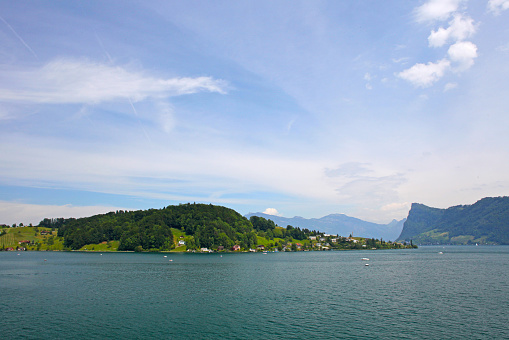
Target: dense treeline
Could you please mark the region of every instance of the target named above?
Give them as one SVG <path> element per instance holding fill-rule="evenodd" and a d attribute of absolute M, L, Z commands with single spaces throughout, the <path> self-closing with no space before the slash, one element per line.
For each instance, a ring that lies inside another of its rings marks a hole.
<path fill-rule="evenodd" d="M 286 229 L 282 228 L 276 228 L 277 226 L 272 220 L 261 217 L 255 216 L 251 216 L 249 220 L 257 234 L 265 237 L 271 240 L 275 238 L 303 240 L 312 235 L 315 235 L 319 232 L 315 231 L 311 231 L 306 228 L 302 229 L 298 227 L 296 228 L 290 225 L 287 226 Z"/>
<path fill-rule="evenodd" d="M 423 243 L 454 243 L 463 244 L 476 243 L 509 244 L 509 197 L 495 197 L 491 198 L 484 198 L 472 205 L 464 205 L 451 207 L 447 209 L 441 209 L 431 208 L 421 204 L 413 204 L 408 217 L 401 234 L 398 240 L 408 240 L 412 239 L 416 242 Z"/>
<path fill-rule="evenodd" d="M 160 250 L 169 250 L 174 246 L 174 242 L 171 227 L 184 231 L 187 235 L 194 236 L 189 241 L 195 247 L 216 247 L 221 246 L 228 247 L 239 244 L 246 248 L 256 245 L 256 234 L 250 221 L 235 211 L 225 207 L 202 204 L 182 204 L 177 206 L 171 206 L 161 209 L 151 209 L 143 211 L 117 211 L 85 218 L 56 219 L 52 220 L 45 219 L 38 225 L 48 227 L 58 227 L 58 236 L 64 237 L 64 245 L 71 249 L 79 249 L 87 244 L 95 244 L 107 241 L 120 240 L 119 250 L 155 249 Z"/>

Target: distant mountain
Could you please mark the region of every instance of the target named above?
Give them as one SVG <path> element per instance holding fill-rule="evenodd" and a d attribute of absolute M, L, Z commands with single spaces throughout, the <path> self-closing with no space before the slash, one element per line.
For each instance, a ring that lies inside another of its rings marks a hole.
<path fill-rule="evenodd" d="M 482 199 L 472 205 L 462 205 L 443 209 L 433 208 L 417 203 L 412 204 L 409 214 L 398 240 L 403 241 L 413 240 L 413 244 L 472 244 L 476 243 L 485 244 L 509 244 L 509 197 L 492 197 Z"/>
<path fill-rule="evenodd" d="M 332 214 L 319 218 L 306 219 L 298 216 L 291 218 L 277 216 L 260 213 L 250 213 L 244 217 L 249 218 L 252 216 L 257 216 L 272 220 L 278 225 L 282 227 L 289 225 L 303 229 L 304 228 L 311 230 L 319 230 L 331 234 L 337 234 L 341 236 L 347 236 L 351 235 L 369 238 L 374 238 L 387 240 L 394 240 L 400 235 L 405 219 L 400 221 L 394 220 L 388 224 L 378 224 L 362 220 L 342 214 Z"/>

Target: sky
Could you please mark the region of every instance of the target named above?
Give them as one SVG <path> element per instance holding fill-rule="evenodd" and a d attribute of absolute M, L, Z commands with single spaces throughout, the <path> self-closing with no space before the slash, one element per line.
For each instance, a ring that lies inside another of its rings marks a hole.
<path fill-rule="evenodd" d="M 509 0 L 469 1 L 465 0 L 387 1 L 348 0 L 342 1 L 128 1 L 48 1 L 0 0 L 0 223 L 37 223 L 44 218 L 89 216 L 110 211 L 158 208 L 187 202 L 208 203 L 230 207 L 242 214 L 261 212 L 288 217 L 318 218 L 336 212 L 380 224 L 407 217 L 412 202 L 440 208 L 473 203 L 482 198 L 509 194 Z"/>

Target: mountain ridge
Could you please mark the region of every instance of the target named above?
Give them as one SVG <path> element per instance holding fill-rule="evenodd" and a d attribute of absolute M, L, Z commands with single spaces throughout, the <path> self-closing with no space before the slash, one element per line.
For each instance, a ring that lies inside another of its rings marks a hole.
<path fill-rule="evenodd" d="M 368 238 L 373 238 L 389 240 L 394 240 L 400 235 L 405 219 L 398 221 L 394 220 L 387 224 L 380 224 L 366 221 L 340 213 L 334 213 L 318 218 L 313 218 L 307 219 L 299 216 L 295 216 L 291 218 L 257 212 L 244 215 L 248 219 L 252 216 L 256 216 L 271 220 L 281 227 L 285 227 L 288 225 L 295 227 L 319 230 L 331 234 L 337 234 L 341 236 L 348 236 L 351 234 Z"/>

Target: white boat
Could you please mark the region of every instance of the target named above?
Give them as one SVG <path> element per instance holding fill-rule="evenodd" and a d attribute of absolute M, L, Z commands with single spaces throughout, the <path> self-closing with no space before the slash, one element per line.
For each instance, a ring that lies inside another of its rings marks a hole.
<path fill-rule="evenodd" d="M 438 254 L 443 254 L 443 252 L 439 252 Z"/>
<path fill-rule="evenodd" d="M 361 258 L 362 261 L 369 261 L 369 258 Z"/>
<path fill-rule="evenodd" d="M 366 263 L 365 266 L 369 266 L 369 263 Z"/>

